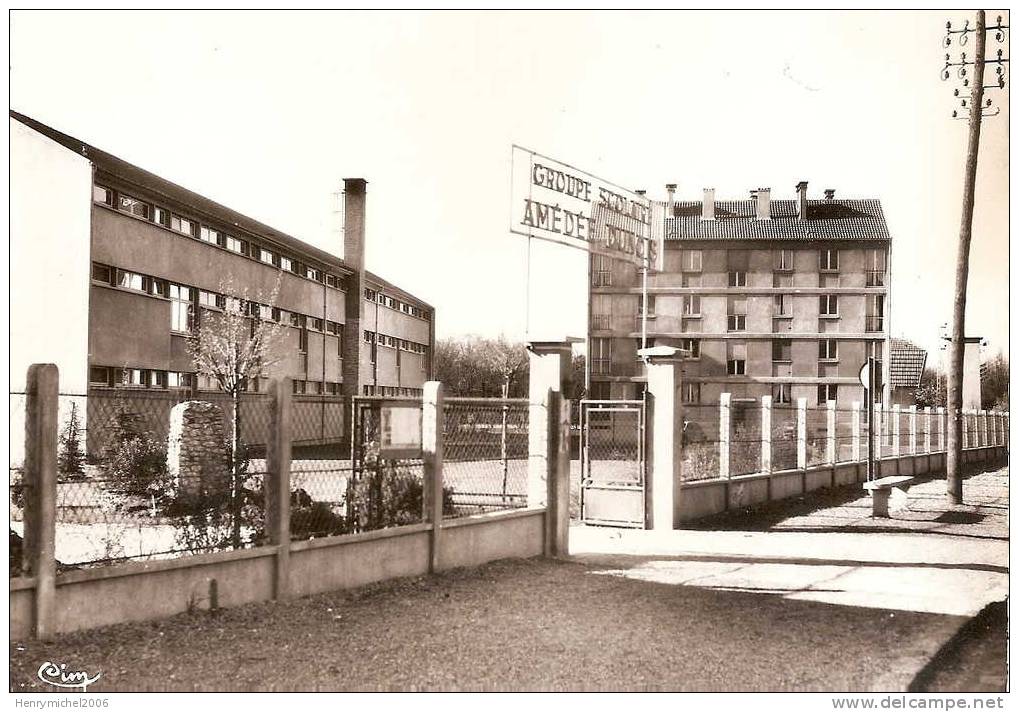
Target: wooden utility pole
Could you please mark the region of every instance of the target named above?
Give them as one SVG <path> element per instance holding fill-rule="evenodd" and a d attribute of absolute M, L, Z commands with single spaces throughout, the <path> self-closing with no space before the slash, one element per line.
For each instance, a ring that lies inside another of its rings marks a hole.
<path fill-rule="evenodd" d="M 952 30 L 949 23 L 945 40 L 946 47 L 951 44 L 953 35 L 959 35 L 959 45 L 965 45 L 971 32 L 975 35 L 976 45 L 972 60 L 968 61 L 964 52 L 959 63 L 950 63 L 948 54 L 942 77 L 947 80 L 951 73 L 949 67 L 959 67 L 957 73 L 964 86 L 970 86 L 968 147 L 965 167 L 962 214 L 957 255 L 957 266 L 947 387 L 948 425 L 948 442 L 946 462 L 946 486 L 949 503 L 954 505 L 963 503 L 961 467 L 962 463 L 962 388 L 965 345 L 965 313 L 976 177 L 983 110 L 991 104 L 984 104 L 984 79 L 986 62 L 985 53 L 987 31 L 984 10 L 977 10 L 976 31 L 969 28 L 968 21 L 962 30 Z M 999 87 L 1003 86 L 1002 62 L 1008 62 L 998 51 L 998 65 Z M 1003 41 L 1005 27 L 999 18 L 995 29 L 998 42 Z M 967 107 L 967 98 L 962 98 L 961 105 Z M 972 77 L 968 76 L 967 67 L 972 67 Z"/>

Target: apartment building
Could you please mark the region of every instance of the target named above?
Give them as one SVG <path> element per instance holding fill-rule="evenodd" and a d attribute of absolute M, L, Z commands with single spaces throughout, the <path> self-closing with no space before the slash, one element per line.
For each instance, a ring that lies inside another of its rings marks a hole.
<path fill-rule="evenodd" d="M 658 256 L 646 275 L 647 306 L 645 319 L 641 269 L 633 263 L 600 255 L 591 255 L 588 349 L 589 391 L 591 398 L 634 398 L 643 392 L 644 366 L 636 354 L 646 334 L 647 345 L 668 345 L 684 349 L 683 400 L 689 403 L 715 403 L 724 391 L 746 402 L 768 396 L 781 405 L 805 397 L 810 404 L 863 401 L 858 372 L 869 355 L 888 363 L 888 286 L 891 240 L 878 199 L 838 199 L 831 189 L 820 199 L 807 199 L 807 182 L 800 182 L 793 200 L 773 200 L 767 187 L 752 191 L 749 199 L 716 201 L 713 190 L 705 190 L 703 201 L 674 201 L 675 186 L 667 186 L 670 199 L 655 206 L 665 215 Z"/>
<path fill-rule="evenodd" d="M 178 391 L 195 396 L 218 389 L 212 380 L 196 372 L 186 342 L 215 313 L 239 298 L 248 317 L 283 324 L 285 353 L 271 375 L 289 375 L 296 395 L 317 397 L 326 402 L 361 394 L 416 395 L 431 375 L 435 312 L 429 304 L 364 269 L 366 180 L 344 180 L 343 259 L 315 247 L 16 112 L 10 112 L 11 151 L 12 340 L 11 389 L 22 383 L 29 362 L 57 362 L 64 392 L 93 394 L 128 389 L 139 391 Z M 268 378 L 252 379 L 250 391 L 265 391 Z M 281 281 L 275 304 L 267 303 L 277 280 Z M 343 427 L 341 423 L 328 429 L 335 437 Z"/>

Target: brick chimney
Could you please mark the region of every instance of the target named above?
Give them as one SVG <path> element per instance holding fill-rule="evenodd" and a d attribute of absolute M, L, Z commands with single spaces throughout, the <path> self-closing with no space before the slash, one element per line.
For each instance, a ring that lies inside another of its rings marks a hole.
<path fill-rule="evenodd" d="M 670 183 L 665 186 L 667 194 L 667 216 L 672 217 L 674 212 L 675 200 L 675 193 L 678 185 L 674 183 Z"/>
<path fill-rule="evenodd" d="M 751 197 L 754 199 L 756 211 L 755 219 L 762 220 L 771 220 L 770 209 L 770 188 L 759 188 L 751 193 Z"/>
<path fill-rule="evenodd" d="M 824 197 L 825 201 L 833 201 L 835 197 L 835 189 L 825 189 L 824 193 Z"/>
<path fill-rule="evenodd" d="M 359 395 L 361 335 L 361 325 L 364 311 L 365 259 L 366 180 L 361 178 L 344 179 L 343 206 L 343 261 L 353 271 L 347 278 L 349 287 L 345 299 L 345 320 L 341 347 L 343 356 L 341 393 L 346 396 Z M 344 423 L 352 422 L 348 409 L 352 399 L 345 398 Z"/>
<path fill-rule="evenodd" d="M 712 188 L 705 188 L 702 206 L 702 220 L 715 220 L 715 190 Z"/>
<path fill-rule="evenodd" d="M 807 189 L 808 183 L 805 181 L 801 181 L 796 185 L 798 212 L 797 210 L 798 218 L 802 220 L 807 218 L 807 210 L 808 206 L 807 199 Z"/>

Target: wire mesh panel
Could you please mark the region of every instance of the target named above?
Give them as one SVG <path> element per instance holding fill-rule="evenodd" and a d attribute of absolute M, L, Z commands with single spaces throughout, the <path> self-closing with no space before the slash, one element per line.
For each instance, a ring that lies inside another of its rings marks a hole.
<path fill-rule="evenodd" d="M 719 404 L 683 404 L 683 454 L 682 475 L 683 481 L 693 481 L 718 478 L 720 470 L 719 447 L 720 422 Z"/>
<path fill-rule="evenodd" d="M 806 463 L 808 467 L 822 464 L 827 462 L 828 416 L 827 407 L 821 406 L 811 407 L 806 408 Z"/>
<path fill-rule="evenodd" d="M 861 456 L 865 456 L 862 449 L 863 443 L 863 431 L 859 427 L 861 420 L 858 410 L 840 407 L 835 411 L 836 462 L 849 462 L 853 460 L 854 437 L 854 418 L 856 418 L 856 431 L 860 436 Z"/>
<path fill-rule="evenodd" d="M 750 474 L 761 471 L 761 408 L 759 403 L 735 401 L 730 404 L 729 435 L 729 471 L 731 476 Z"/>
<path fill-rule="evenodd" d="M 24 519 L 26 500 L 30 497 L 29 484 L 24 477 L 24 446 L 26 395 L 22 393 L 11 393 L 10 398 L 10 441 L 9 492 L 9 517 L 10 525 L 9 548 L 9 568 L 11 576 L 17 576 L 29 572 L 23 570 L 23 547 Z"/>
<path fill-rule="evenodd" d="M 582 521 L 589 524 L 628 527 L 645 526 L 645 462 L 644 458 L 645 410 L 643 400 L 582 400 L 580 404 L 581 416 L 581 467 L 580 512 Z"/>
<path fill-rule="evenodd" d="M 451 499 L 452 509 L 446 516 L 460 516 L 527 506 L 528 434 L 529 413 L 527 399 L 447 398 L 444 404 L 444 454 L 443 477 Z"/>
<path fill-rule="evenodd" d="M 97 565 L 133 559 L 155 559 L 252 546 L 264 539 L 264 492 L 265 462 L 260 457 L 265 443 L 246 439 L 268 428 L 269 407 L 267 396 L 245 397 L 243 409 L 223 394 L 202 394 L 202 400 L 189 402 L 185 408 L 183 393 L 138 393 L 126 391 L 60 395 L 58 402 L 58 468 L 56 490 L 56 558 L 61 568 Z M 16 437 L 12 429 L 11 485 L 12 543 L 24 535 L 23 437 Z M 12 394 L 12 415 L 24 422 L 24 395 Z"/>
<path fill-rule="evenodd" d="M 797 468 L 797 409 L 795 405 L 789 404 L 774 404 L 772 412 L 772 469 L 776 471 L 793 469 Z"/>

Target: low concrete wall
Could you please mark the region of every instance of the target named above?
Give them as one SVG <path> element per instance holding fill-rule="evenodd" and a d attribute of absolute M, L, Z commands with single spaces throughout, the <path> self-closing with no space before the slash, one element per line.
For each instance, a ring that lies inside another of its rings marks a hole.
<path fill-rule="evenodd" d="M 214 553 L 161 561 L 130 563 L 67 572 L 57 575 L 55 632 L 64 633 L 124 622 L 162 618 L 193 609 L 208 609 L 210 582 L 216 580 L 220 608 L 273 599 L 277 546 L 268 546 L 245 550 Z M 423 575 L 429 572 L 432 531 L 431 524 L 415 524 L 391 529 L 291 543 L 289 559 L 291 595 L 295 597 L 358 586 L 394 578 Z M 546 508 L 479 515 L 441 523 L 439 551 L 439 569 L 478 565 L 503 558 L 543 555 Z M 10 640 L 24 640 L 33 636 L 34 578 L 12 578 L 10 588 Z"/>
<path fill-rule="evenodd" d="M 763 502 L 781 500 L 819 489 L 835 486 L 852 486 L 866 479 L 867 463 L 848 462 L 810 467 L 805 470 L 788 470 L 767 474 L 761 473 L 734 477 L 729 480 L 709 480 L 681 483 L 676 500 L 676 521 L 685 522 Z M 944 470 L 945 453 L 906 455 L 895 458 L 885 458 L 875 463 L 879 476 L 902 474 L 925 474 Z M 1006 461 L 1006 449 L 1003 445 L 966 449 L 963 454 L 964 463 Z"/>

